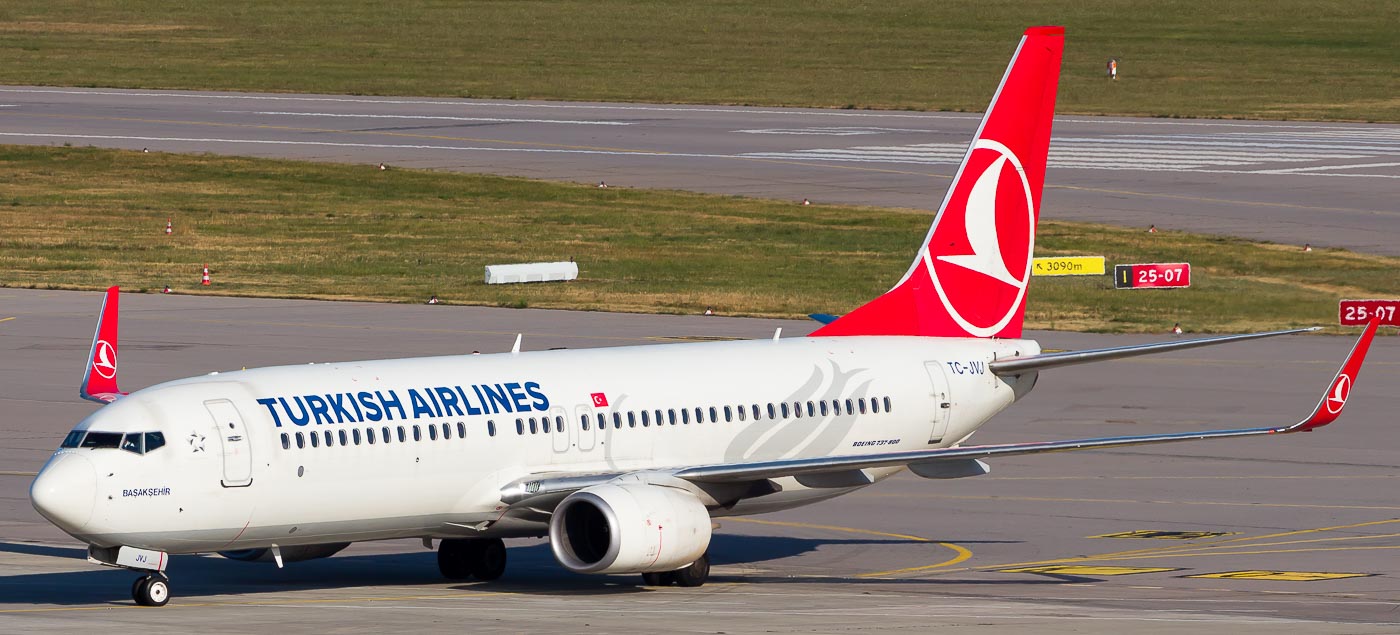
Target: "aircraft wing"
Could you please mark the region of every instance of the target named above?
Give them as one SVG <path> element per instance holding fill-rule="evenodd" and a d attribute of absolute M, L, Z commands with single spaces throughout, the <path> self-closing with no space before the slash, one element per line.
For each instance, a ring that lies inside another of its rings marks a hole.
<path fill-rule="evenodd" d="M 1307 417 L 1288 425 L 1250 428 L 1238 428 L 1164 434 L 1090 438 L 1043 442 L 963 446 L 916 451 L 772 460 L 651 470 L 700 485 L 752 482 L 784 477 L 823 474 L 840 475 L 868 468 L 908 466 L 917 471 L 936 472 L 942 467 L 952 474 L 977 469 L 971 464 L 979 459 L 1004 456 L 1097 449 L 1197 440 L 1270 435 L 1309 431 L 1329 424 L 1340 416 L 1379 324 L 1374 321 L 1367 326 L 1316 406 Z M 522 504 L 538 509 L 550 508 L 567 493 L 606 482 L 626 473 L 538 474 L 518 480 L 503 490 L 503 501 L 510 505 Z M 1295 331 L 1269 333 L 1173 343 L 1179 348 L 1240 338 L 1263 337 Z"/>
<path fill-rule="evenodd" d="M 1236 335 L 1230 335 L 1179 341 L 1174 341 L 1067 352 L 1050 353 L 1026 357 L 993 361 L 989 363 L 990 371 L 999 376 L 1009 376 L 1052 368 L 1181 350 L 1220 344 L 1292 334 L 1317 331 L 1321 327 L 1313 327 Z"/>

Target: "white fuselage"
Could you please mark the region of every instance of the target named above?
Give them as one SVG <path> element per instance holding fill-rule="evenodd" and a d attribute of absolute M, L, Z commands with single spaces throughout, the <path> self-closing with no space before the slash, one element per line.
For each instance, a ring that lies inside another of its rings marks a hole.
<path fill-rule="evenodd" d="M 1040 353 L 1035 341 L 857 336 L 804 338 L 440 357 L 275 367 L 205 375 L 145 388 L 100 409 L 77 426 L 80 431 L 162 432 L 166 444 L 142 454 L 115 448 L 61 448 L 49 463 L 65 461 L 64 472 L 86 476 L 89 463 L 97 483 L 91 516 L 50 520 L 78 538 L 100 546 L 126 545 L 177 553 L 414 537 L 544 535 L 547 522 L 503 517 L 502 487 L 529 475 L 617 473 L 789 458 L 877 453 L 944 447 L 958 443 L 1032 387 L 1033 373 L 1015 386 L 989 372 L 987 361 Z M 809 487 L 784 477 L 774 493 L 711 509 L 712 516 L 759 513 L 815 502 L 850 491 L 856 487 Z M 901 469 L 866 470 L 875 481 Z"/>

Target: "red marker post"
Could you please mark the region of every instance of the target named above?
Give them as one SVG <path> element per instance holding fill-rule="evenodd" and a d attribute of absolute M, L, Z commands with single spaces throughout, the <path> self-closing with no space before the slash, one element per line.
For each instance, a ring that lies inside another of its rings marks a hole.
<path fill-rule="evenodd" d="M 1379 320 L 1381 325 L 1400 326 L 1400 299 L 1344 300 L 1339 301 L 1339 323 L 1343 326 L 1364 326 L 1373 320 Z"/>
<path fill-rule="evenodd" d="M 1115 288 L 1122 289 L 1161 288 L 1182 288 L 1190 286 L 1191 272 L 1190 263 L 1148 263 L 1144 264 L 1115 265 Z"/>

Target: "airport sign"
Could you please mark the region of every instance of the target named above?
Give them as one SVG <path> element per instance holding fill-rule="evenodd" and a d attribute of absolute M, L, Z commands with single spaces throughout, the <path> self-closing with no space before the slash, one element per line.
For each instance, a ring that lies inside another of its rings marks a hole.
<path fill-rule="evenodd" d="M 1038 257 L 1033 259 L 1032 275 L 1037 276 L 1102 275 L 1106 273 L 1104 256 L 1060 256 L 1058 257 Z"/>
<path fill-rule="evenodd" d="M 1180 288 L 1189 287 L 1191 282 L 1191 269 L 1189 263 L 1146 263 L 1144 264 L 1121 264 L 1115 266 L 1115 288 L 1122 289 L 1157 288 Z"/>
<path fill-rule="evenodd" d="M 1400 326 L 1400 299 L 1344 300 L 1339 301 L 1339 321 L 1342 326 L 1363 326 L 1374 320 L 1379 319 L 1382 325 Z"/>

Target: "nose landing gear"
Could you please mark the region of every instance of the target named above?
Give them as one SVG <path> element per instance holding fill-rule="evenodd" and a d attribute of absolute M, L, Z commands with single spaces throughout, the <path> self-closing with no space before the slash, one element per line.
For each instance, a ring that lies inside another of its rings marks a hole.
<path fill-rule="evenodd" d="M 170 599 L 169 580 L 164 574 L 158 572 L 137 578 L 132 586 L 132 597 L 139 606 L 160 607 L 166 605 Z"/>

